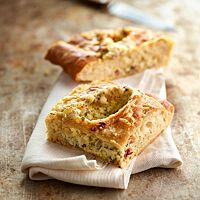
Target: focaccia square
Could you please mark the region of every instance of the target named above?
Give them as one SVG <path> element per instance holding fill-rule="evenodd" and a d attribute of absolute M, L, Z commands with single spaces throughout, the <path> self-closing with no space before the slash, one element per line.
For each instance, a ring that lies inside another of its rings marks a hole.
<path fill-rule="evenodd" d="M 122 168 L 126 167 L 132 158 L 137 155 L 160 134 L 168 127 L 172 119 L 174 110 L 173 106 L 166 100 L 163 101 L 158 98 L 135 89 L 130 87 L 122 86 L 109 82 L 83 84 L 76 87 L 69 96 L 66 96 L 56 104 L 46 118 L 46 123 L 48 135 L 48 140 L 65 145 L 69 144 L 75 147 L 77 147 L 98 157 L 109 163 L 112 163 Z"/>
<path fill-rule="evenodd" d="M 54 64 L 59 65 L 70 75 L 77 81 L 109 80 L 134 74 L 150 68 L 158 68 L 167 65 L 170 57 L 173 45 L 173 41 L 168 37 L 160 33 L 155 33 L 149 30 L 130 27 L 126 27 L 114 30 L 95 30 L 82 33 L 73 37 L 66 42 L 64 41 L 59 41 L 52 45 L 46 54 L 45 58 Z"/>

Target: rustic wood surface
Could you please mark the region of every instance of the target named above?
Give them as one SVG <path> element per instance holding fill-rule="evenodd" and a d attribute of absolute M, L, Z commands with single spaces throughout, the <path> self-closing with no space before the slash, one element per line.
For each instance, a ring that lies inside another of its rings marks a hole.
<path fill-rule="evenodd" d="M 168 99 L 176 106 L 175 115 L 172 126 L 175 141 L 183 159 L 184 163 L 180 168 L 172 170 L 162 169 L 152 169 L 132 176 L 127 190 L 121 190 L 79 186 L 55 180 L 45 181 L 31 181 L 20 170 L 21 161 L 28 141 L 43 105 L 55 81 L 60 73 L 60 69 L 43 60 L 44 52 L 51 43 L 59 39 L 66 39 L 74 33 L 95 28 L 111 28 L 130 24 L 130 22 L 111 16 L 105 12 L 79 4 L 77 1 L 57 0 L 42 1 L 38 0 L 21 0 L 15 1 L 9 0 L 5 1 L 1 0 L 0 5 L 0 196 L 0 200 L 47 199 L 84 199 L 116 199 L 144 199 L 169 199 L 200 199 L 200 47 L 200 2 L 196 0 L 185 1 L 173 0 L 160 0 L 144 1 L 136 0 L 127 2 L 148 12 L 175 23 L 178 31 L 171 33 L 176 42 L 174 55 L 166 74 Z"/>

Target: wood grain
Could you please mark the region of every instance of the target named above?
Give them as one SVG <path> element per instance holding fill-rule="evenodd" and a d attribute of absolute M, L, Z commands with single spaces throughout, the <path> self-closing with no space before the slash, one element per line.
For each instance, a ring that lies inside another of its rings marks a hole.
<path fill-rule="evenodd" d="M 54 0 L 44 1 L 36 0 L 4 1 L 0 0 L 0 6 L 0 93 L 0 200 L 57 199 L 88 199 L 128 199 L 144 200 L 151 199 L 185 199 L 200 199 L 200 102 L 200 14 L 199 10 L 200 4 L 199 0 L 178 0 L 126 1 L 148 12 L 175 23 L 178 30 L 170 35 L 176 40 L 176 46 L 173 58 L 166 72 L 168 99 L 175 105 L 175 116 L 173 122 L 173 135 L 184 162 L 183 166 L 177 170 L 159 169 L 152 169 L 132 176 L 127 190 L 119 190 L 80 186 L 54 180 L 46 181 L 30 181 L 20 170 L 21 162 L 25 148 L 45 100 L 60 72 L 59 68 L 48 63 L 43 58 L 45 52 L 52 42 L 61 39 L 66 39 L 74 33 L 95 28 L 111 28 L 130 24 L 130 23 L 107 14 L 80 4 L 75 1 Z"/>

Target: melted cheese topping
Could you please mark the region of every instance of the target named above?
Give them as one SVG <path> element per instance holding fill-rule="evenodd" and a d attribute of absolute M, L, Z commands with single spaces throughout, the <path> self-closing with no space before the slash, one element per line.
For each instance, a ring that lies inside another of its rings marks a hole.
<path fill-rule="evenodd" d="M 54 109 L 58 111 L 59 110 L 63 113 L 65 118 L 81 119 L 83 122 L 85 119 L 89 120 L 93 120 L 105 118 L 112 114 L 116 113 L 122 107 L 127 104 L 131 97 L 132 91 L 130 88 L 126 87 L 120 87 L 111 85 L 113 86 L 111 87 L 104 88 L 91 87 L 84 91 L 79 93 L 73 92 L 72 95 L 65 98 L 58 103 L 54 108 Z"/>
<path fill-rule="evenodd" d="M 122 28 L 115 30 L 92 30 L 94 31 L 85 32 L 75 37 L 68 41 L 68 43 L 86 51 L 95 53 L 97 57 L 103 58 L 111 58 L 119 54 L 121 55 L 125 52 L 126 52 L 132 48 L 134 48 L 142 43 L 146 41 L 152 40 L 157 35 L 148 30 L 141 29 L 130 27 L 124 27 L 126 28 Z"/>

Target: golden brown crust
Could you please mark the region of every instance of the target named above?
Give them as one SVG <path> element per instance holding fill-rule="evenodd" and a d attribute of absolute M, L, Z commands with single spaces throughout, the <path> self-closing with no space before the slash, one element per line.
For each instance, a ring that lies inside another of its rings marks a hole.
<path fill-rule="evenodd" d="M 130 27 L 126 27 L 115 30 L 95 30 L 79 34 L 67 41 L 68 42 L 60 41 L 54 44 L 48 51 L 45 58 L 54 64 L 59 65 L 69 74 L 76 80 L 80 81 L 101 80 L 105 80 L 110 77 L 112 79 L 123 76 L 132 74 L 144 70 L 142 66 L 137 66 L 138 64 L 136 62 L 136 66 L 128 66 L 131 64 L 127 64 L 126 69 L 123 69 L 121 73 L 119 69 L 113 69 L 112 73 L 115 74 L 112 78 L 109 74 L 105 77 L 106 70 L 102 69 L 110 66 L 104 61 L 113 61 L 119 59 L 119 63 L 120 61 L 120 57 L 125 57 L 121 62 L 126 63 L 126 57 L 129 58 L 133 54 L 133 59 L 143 55 L 141 47 L 144 47 L 144 51 L 146 51 L 145 49 L 148 44 L 151 49 L 152 44 L 159 45 L 163 45 L 160 54 L 162 54 L 162 51 L 166 51 L 166 58 L 163 57 L 163 61 L 159 59 L 162 59 L 156 55 L 160 52 L 156 52 L 152 56 L 149 61 L 145 60 L 144 66 L 148 68 L 155 67 L 160 67 L 160 65 L 166 65 L 173 43 L 170 39 L 160 34 L 151 32 L 152 31 Z M 89 66 L 102 65 L 98 68 L 97 72 L 93 72 L 94 70 Z M 91 69 L 92 73 L 88 75 L 84 72 L 80 74 L 85 67 L 87 71 Z M 98 72 L 101 70 L 105 71 L 104 76 L 98 76 Z M 108 64 L 115 68 L 118 64 L 113 62 Z M 153 60 L 155 56 L 157 60 L 156 59 L 155 64 Z M 140 60 L 137 62 L 139 63 L 142 61 Z M 137 54 L 141 52 L 141 55 Z M 127 72 L 128 69 L 131 72 Z M 140 58 L 145 59 L 147 58 Z"/>
<path fill-rule="evenodd" d="M 95 54 L 93 52 L 89 51 L 85 51 L 81 49 L 78 49 L 72 45 L 62 41 L 58 41 L 60 42 L 55 43 L 48 51 L 45 57 L 45 59 L 49 60 L 50 61 L 54 64 L 62 66 L 64 70 L 68 73 L 75 79 L 77 73 L 81 71 L 81 69 L 88 63 L 97 60 L 97 58 Z"/>

